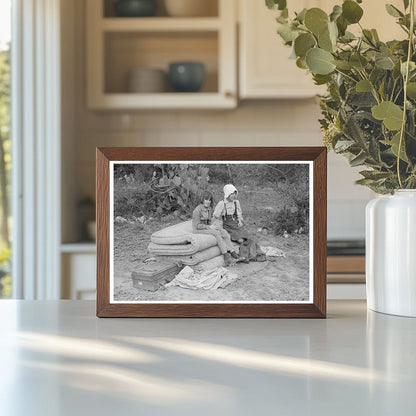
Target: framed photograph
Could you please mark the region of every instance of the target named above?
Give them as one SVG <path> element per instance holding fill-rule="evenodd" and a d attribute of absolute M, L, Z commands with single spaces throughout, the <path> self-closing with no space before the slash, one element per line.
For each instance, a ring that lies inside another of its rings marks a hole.
<path fill-rule="evenodd" d="M 327 149 L 322 147 L 160 148 L 97 148 L 96 200 L 97 204 L 97 317 L 169 317 L 324 318 L 326 314 L 326 171 Z"/>

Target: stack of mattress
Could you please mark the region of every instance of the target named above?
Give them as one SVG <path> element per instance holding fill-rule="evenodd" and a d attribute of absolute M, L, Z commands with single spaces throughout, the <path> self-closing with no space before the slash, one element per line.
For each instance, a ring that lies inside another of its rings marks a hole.
<path fill-rule="evenodd" d="M 151 242 L 148 248 L 150 254 L 164 259 L 168 259 L 181 262 L 183 265 L 190 266 L 196 270 L 204 271 L 213 269 L 224 266 L 224 259 L 217 244 L 215 237 L 210 235 L 198 234 L 193 233 L 191 220 L 162 229 L 151 235 Z"/>

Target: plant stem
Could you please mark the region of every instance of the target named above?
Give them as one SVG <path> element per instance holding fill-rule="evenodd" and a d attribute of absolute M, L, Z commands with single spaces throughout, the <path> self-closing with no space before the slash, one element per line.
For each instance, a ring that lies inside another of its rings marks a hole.
<path fill-rule="evenodd" d="M 360 71 L 360 75 L 361 75 L 363 79 L 367 80 L 370 85 L 372 94 L 378 104 L 380 104 L 380 100 L 378 94 L 378 93 L 374 85 L 369 78 L 366 73 L 364 68 L 362 66 L 362 71 Z"/>
<path fill-rule="evenodd" d="M 410 26 L 408 44 L 408 51 L 406 63 L 406 70 L 404 78 L 404 95 L 403 112 L 402 123 L 400 133 L 400 137 L 398 149 L 397 160 L 397 172 L 399 184 L 400 188 L 403 188 L 403 185 L 400 172 L 400 160 L 401 152 L 403 144 L 406 125 L 407 96 L 407 85 L 409 77 L 409 72 L 410 64 L 412 53 L 413 46 L 414 28 L 414 0 L 410 0 Z"/>
<path fill-rule="evenodd" d="M 352 77 L 347 74 L 344 73 L 337 68 L 335 68 L 335 71 L 348 78 L 354 82 L 355 83 L 359 82 L 358 81 Z"/>
<path fill-rule="evenodd" d="M 394 83 L 393 84 L 391 96 L 390 95 L 389 100 L 395 102 L 393 101 L 394 97 L 394 92 L 396 87 L 397 81 L 398 80 L 394 80 Z"/>

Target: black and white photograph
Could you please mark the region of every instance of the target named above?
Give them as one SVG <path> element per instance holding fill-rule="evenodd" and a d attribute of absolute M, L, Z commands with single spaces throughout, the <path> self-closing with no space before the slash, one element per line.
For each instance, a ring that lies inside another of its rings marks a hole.
<path fill-rule="evenodd" d="M 313 303 L 313 233 L 312 191 L 313 164 L 307 161 L 258 162 L 242 161 L 218 162 L 162 161 L 115 161 L 110 163 L 110 303 Z"/>

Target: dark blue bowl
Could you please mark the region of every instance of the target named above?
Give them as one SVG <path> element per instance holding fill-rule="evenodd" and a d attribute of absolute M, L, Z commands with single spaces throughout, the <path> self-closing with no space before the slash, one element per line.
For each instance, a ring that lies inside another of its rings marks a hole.
<path fill-rule="evenodd" d="M 204 64 L 199 62 L 174 62 L 169 65 L 169 79 L 174 90 L 178 92 L 196 92 L 200 90 L 204 82 L 205 78 L 205 71 Z"/>
<path fill-rule="evenodd" d="M 157 11 L 157 4 L 156 0 L 119 0 L 115 3 L 114 8 L 116 16 L 123 17 L 144 17 L 155 16 Z"/>

